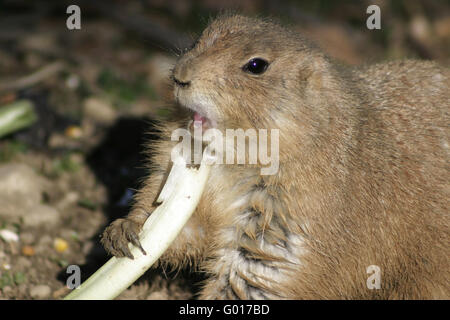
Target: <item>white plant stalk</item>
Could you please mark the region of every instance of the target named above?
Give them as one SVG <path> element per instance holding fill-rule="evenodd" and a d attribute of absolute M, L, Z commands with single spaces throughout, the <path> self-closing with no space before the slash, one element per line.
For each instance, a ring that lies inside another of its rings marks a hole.
<path fill-rule="evenodd" d="M 202 195 L 209 174 L 211 163 L 215 160 L 210 155 L 210 151 L 206 149 L 199 169 L 187 168 L 185 160 L 180 156 L 174 160 L 172 168 L 164 186 L 156 202 L 161 202 L 160 206 L 156 208 L 144 224 L 140 237 L 141 244 L 147 254 L 143 254 L 140 249 L 130 244 L 131 252 L 135 259 L 113 257 L 82 284 L 63 299 L 76 300 L 102 300 L 113 299 L 130 286 L 155 263 L 175 239 L 194 211 Z"/>

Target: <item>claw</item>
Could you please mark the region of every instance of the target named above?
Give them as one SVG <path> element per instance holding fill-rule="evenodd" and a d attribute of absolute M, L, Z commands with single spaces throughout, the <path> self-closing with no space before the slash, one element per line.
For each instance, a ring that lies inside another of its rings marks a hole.
<path fill-rule="evenodd" d="M 127 244 L 125 244 L 121 241 L 118 241 L 117 246 L 123 257 L 124 256 L 125 256 L 133 260 L 134 260 L 134 257 L 131 252 Z"/>
<path fill-rule="evenodd" d="M 139 240 L 138 236 L 134 233 L 131 233 L 126 236 L 128 236 L 128 240 L 135 246 L 139 248 L 144 255 L 146 255 L 146 251 L 143 248 Z"/>

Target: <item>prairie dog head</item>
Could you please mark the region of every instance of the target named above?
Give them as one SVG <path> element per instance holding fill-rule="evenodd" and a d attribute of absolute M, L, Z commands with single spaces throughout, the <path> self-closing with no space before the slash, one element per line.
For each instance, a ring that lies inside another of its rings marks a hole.
<path fill-rule="evenodd" d="M 204 31 L 196 43 L 180 57 L 173 71 L 172 77 L 175 88 L 175 97 L 178 103 L 194 112 L 194 120 L 200 121 L 209 126 L 221 128 L 282 128 L 296 123 L 296 127 L 302 126 L 301 118 L 306 119 L 304 126 L 313 119 L 314 108 L 308 100 L 316 95 L 315 89 L 310 93 L 311 85 L 316 87 L 321 85 L 320 77 L 313 76 L 319 74 L 325 61 L 321 53 L 296 34 L 275 23 L 269 21 L 234 15 L 221 17 L 212 22 Z"/>

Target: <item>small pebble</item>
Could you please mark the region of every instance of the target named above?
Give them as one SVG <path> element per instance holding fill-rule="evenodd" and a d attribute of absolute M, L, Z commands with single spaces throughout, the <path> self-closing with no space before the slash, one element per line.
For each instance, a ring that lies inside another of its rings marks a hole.
<path fill-rule="evenodd" d="M 78 193 L 73 191 L 70 191 L 65 194 L 65 195 L 57 204 L 57 208 L 62 211 L 71 205 L 75 203 L 79 200 L 80 197 Z"/>
<path fill-rule="evenodd" d="M 3 265 L 2 263 L 2 268 L 5 270 L 10 270 L 11 269 L 11 265 L 8 263 L 4 263 Z"/>
<path fill-rule="evenodd" d="M 38 255 L 46 253 L 48 250 L 48 249 L 52 247 L 52 242 L 54 241 L 51 236 L 47 235 L 43 235 L 39 240 L 37 244 L 34 247 L 35 250 Z"/>
<path fill-rule="evenodd" d="M 58 299 L 64 296 L 69 293 L 70 289 L 65 286 L 64 286 L 59 289 L 53 292 L 52 296 L 54 299 Z"/>
<path fill-rule="evenodd" d="M 54 247 L 57 252 L 61 253 L 67 250 L 68 249 L 68 245 L 67 241 L 61 238 L 56 238 L 54 241 Z"/>
<path fill-rule="evenodd" d="M 78 126 L 70 126 L 66 128 L 65 133 L 66 136 L 73 139 L 78 139 L 82 137 L 83 136 L 83 132 L 81 128 Z"/>
<path fill-rule="evenodd" d="M 6 229 L 2 229 L 1 231 L 0 229 L 0 238 L 1 238 L 7 242 L 17 242 L 19 241 L 19 237 L 17 234 L 12 231 Z"/>
<path fill-rule="evenodd" d="M 22 247 L 22 254 L 29 257 L 34 255 L 35 253 L 35 251 L 33 247 L 29 245 L 26 245 Z"/>
<path fill-rule="evenodd" d="M 31 297 L 35 299 L 44 299 L 49 297 L 51 293 L 51 289 L 49 286 L 45 285 L 36 285 L 31 288 L 29 294 L 30 292 Z"/>
<path fill-rule="evenodd" d="M 59 212 L 54 208 L 50 206 L 43 204 L 36 204 L 23 218 L 23 222 L 24 226 L 34 227 L 43 225 L 50 226 L 57 224 L 59 221 Z"/>
<path fill-rule="evenodd" d="M 13 291 L 12 287 L 10 286 L 4 286 L 2 289 L 3 294 L 5 294 L 5 295 Z"/>
<path fill-rule="evenodd" d="M 83 104 L 83 112 L 85 117 L 101 124 L 112 124 L 117 117 L 117 112 L 109 102 L 105 100 L 95 97 L 90 97 L 85 100 Z"/>
<path fill-rule="evenodd" d="M 79 77 L 76 75 L 71 74 L 68 78 L 67 78 L 65 83 L 68 88 L 71 89 L 75 89 L 79 87 L 80 81 Z"/>

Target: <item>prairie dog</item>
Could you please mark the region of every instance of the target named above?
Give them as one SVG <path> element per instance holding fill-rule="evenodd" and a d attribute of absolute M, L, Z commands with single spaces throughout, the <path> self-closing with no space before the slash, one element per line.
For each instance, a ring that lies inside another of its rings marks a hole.
<path fill-rule="evenodd" d="M 177 267 L 190 265 L 206 272 L 209 276 L 200 294 L 202 299 L 450 299 L 449 204 L 450 194 L 449 141 L 450 73 L 432 62 L 407 60 L 350 69 L 341 68 L 326 57 L 324 53 L 297 34 L 271 21 L 235 15 L 225 15 L 212 22 L 192 48 L 180 57 L 173 71 L 174 91 L 179 110 L 188 111 L 205 125 L 223 130 L 227 128 L 279 129 L 279 169 L 274 175 L 261 175 L 259 165 L 215 165 L 199 205 L 182 232 L 159 262 Z M 192 118 L 188 117 L 162 125 L 163 139 L 153 144 L 152 170 L 142 189 L 137 194 L 134 209 L 126 218 L 114 221 L 104 232 L 102 243 L 115 256 L 130 256 L 127 246 L 129 240 L 139 246 L 137 236 L 144 222 L 154 209 L 154 203 L 170 164 L 170 151 L 175 142 L 170 141 L 171 130 L 185 127 Z M 376 266 L 381 273 L 379 289 L 368 287 L 368 266 Z"/>

